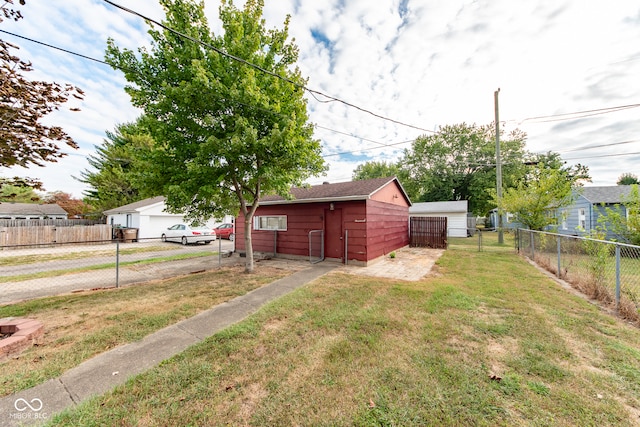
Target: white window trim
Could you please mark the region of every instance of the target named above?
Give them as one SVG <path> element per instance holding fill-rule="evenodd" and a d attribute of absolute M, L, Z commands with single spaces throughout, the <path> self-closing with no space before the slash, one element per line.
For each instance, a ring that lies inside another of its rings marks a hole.
<path fill-rule="evenodd" d="M 254 216 L 253 221 L 253 226 L 254 230 L 282 231 L 287 231 L 287 215 L 264 215 L 260 216 Z"/>
<path fill-rule="evenodd" d="M 578 217 L 579 226 L 583 228 L 584 229 L 586 229 L 586 209 L 584 208 L 579 208 L 578 215 L 579 219 Z"/>

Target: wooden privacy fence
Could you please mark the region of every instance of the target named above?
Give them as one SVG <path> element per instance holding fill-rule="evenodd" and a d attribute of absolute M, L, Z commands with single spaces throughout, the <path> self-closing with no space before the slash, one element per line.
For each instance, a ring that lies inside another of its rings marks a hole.
<path fill-rule="evenodd" d="M 0 219 L 0 227 L 22 227 L 45 226 L 62 226 L 66 227 L 71 226 L 105 224 L 105 221 L 101 220 L 83 219 Z"/>
<path fill-rule="evenodd" d="M 410 247 L 426 247 L 440 249 L 446 249 L 447 245 L 447 217 L 410 217 Z"/>
<path fill-rule="evenodd" d="M 112 226 L 108 224 L 99 224 L 88 226 L 52 226 L 8 227 L 0 227 L 0 247 L 35 245 L 58 243 L 86 243 L 107 242 L 112 240 Z"/>

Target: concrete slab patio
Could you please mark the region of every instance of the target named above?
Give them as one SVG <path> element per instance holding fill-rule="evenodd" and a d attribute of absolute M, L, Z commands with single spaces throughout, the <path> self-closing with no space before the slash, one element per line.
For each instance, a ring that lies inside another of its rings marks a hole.
<path fill-rule="evenodd" d="M 418 281 L 430 274 L 436 261 L 444 254 L 445 250 L 440 249 L 420 248 L 405 247 L 395 251 L 395 258 L 392 258 L 388 255 L 380 259 L 376 263 L 364 267 L 347 265 L 342 267 L 340 271 L 350 274 L 362 275 L 374 277 L 412 281 Z"/>

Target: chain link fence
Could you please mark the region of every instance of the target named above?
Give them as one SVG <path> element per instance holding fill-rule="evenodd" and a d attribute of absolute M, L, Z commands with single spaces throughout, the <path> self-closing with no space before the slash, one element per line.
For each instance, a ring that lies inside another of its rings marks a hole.
<path fill-rule="evenodd" d="M 636 322 L 640 322 L 640 247 L 621 243 L 530 230 L 518 229 L 516 241 L 517 251 L 590 297 L 614 306 L 618 313 L 623 317 Z"/>
<path fill-rule="evenodd" d="M 164 242 L 159 239 L 145 239 L 140 241 L 116 241 L 110 240 L 100 241 L 75 243 L 3 247 L 0 253 L 0 303 L 4 303 L 75 291 L 117 287 L 167 278 L 214 269 L 238 261 L 229 257 L 234 251 L 234 242 L 218 239 L 207 245 L 201 244 L 183 245 L 179 243 Z"/>

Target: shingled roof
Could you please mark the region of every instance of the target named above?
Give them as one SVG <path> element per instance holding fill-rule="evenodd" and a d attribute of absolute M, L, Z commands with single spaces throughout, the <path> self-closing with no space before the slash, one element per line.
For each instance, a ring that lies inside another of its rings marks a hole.
<path fill-rule="evenodd" d="M 617 185 L 615 186 L 602 186 L 584 187 L 579 191 L 582 196 L 593 204 L 605 203 L 609 204 L 622 203 L 625 198 L 629 196 L 632 186 L 630 185 Z"/>
<path fill-rule="evenodd" d="M 385 178 L 380 178 L 337 183 L 326 183 L 309 187 L 294 187 L 289 191 L 293 199 L 289 200 L 277 195 L 266 196 L 260 200 L 260 205 L 269 205 L 299 203 L 328 202 L 362 200 L 366 200 L 382 188 L 395 181 L 410 206 L 411 202 L 399 181 L 394 177 L 387 177 Z"/>
<path fill-rule="evenodd" d="M 153 205 L 157 203 L 164 202 L 165 198 L 164 196 L 157 196 L 155 197 L 149 198 L 136 202 L 135 202 L 115 208 L 104 211 L 103 214 L 109 215 L 110 214 L 131 213 L 135 213 L 138 209 Z"/>
<path fill-rule="evenodd" d="M 56 204 L 44 204 L 22 203 L 2 202 L 0 205 L 0 214 L 7 215 L 34 215 L 53 216 L 66 215 L 68 214 L 63 208 Z"/>

